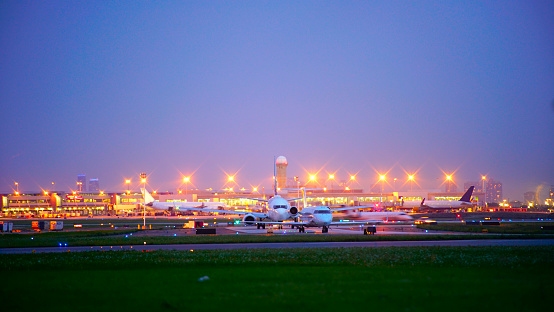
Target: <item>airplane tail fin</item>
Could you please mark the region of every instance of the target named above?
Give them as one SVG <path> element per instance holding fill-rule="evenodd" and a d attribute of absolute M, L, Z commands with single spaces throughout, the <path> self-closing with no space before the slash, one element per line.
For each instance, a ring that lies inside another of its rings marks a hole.
<path fill-rule="evenodd" d="M 140 190 L 144 196 L 144 204 L 149 204 L 155 201 L 155 200 L 148 191 L 144 188 Z"/>
<path fill-rule="evenodd" d="M 424 197 L 420 205 L 420 206 L 424 206 L 424 203 L 425 199 Z"/>
<path fill-rule="evenodd" d="M 461 200 L 459 201 L 470 202 L 471 198 L 474 188 L 474 186 L 470 186 L 463 196 L 459 199 Z"/>

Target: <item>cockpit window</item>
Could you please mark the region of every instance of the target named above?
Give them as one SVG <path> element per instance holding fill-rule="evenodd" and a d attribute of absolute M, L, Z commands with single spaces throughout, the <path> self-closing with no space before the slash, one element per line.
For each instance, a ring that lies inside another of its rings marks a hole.
<path fill-rule="evenodd" d="M 330 214 L 332 213 L 328 210 L 317 210 L 313 212 L 316 214 Z"/>
<path fill-rule="evenodd" d="M 282 208 L 286 209 L 288 207 L 285 205 L 275 205 L 274 204 L 273 209 L 277 209 Z"/>

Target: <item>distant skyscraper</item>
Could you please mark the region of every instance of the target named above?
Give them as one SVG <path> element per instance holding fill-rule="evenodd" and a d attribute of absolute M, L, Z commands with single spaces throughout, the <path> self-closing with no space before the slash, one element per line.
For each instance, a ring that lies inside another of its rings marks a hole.
<path fill-rule="evenodd" d="M 84 174 L 80 174 L 82 175 L 78 175 L 77 180 L 77 191 L 81 192 L 86 191 L 87 187 L 86 179 L 86 175 Z"/>
<path fill-rule="evenodd" d="M 494 179 L 490 178 L 489 179 L 486 183 L 486 196 L 487 202 L 493 203 L 491 202 L 499 203 L 503 201 L 502 184 L 501 182 L 493 180 Z"/>
<path fill-rule="evenodd" d="M 287 159 L 283 156 L 279 156 L 276 160 L 276 174 L 277 184 L 278 188 L 285 188 L 287 180 L 286 169 L 288 165 Z"/>
<path fill-rule="evenodd" d="M 89 192 L 99 192 L 100 190 L 99 184 L 99 180 L 98 178 L 92 179 L 92 177 L 89 181 Z"/>

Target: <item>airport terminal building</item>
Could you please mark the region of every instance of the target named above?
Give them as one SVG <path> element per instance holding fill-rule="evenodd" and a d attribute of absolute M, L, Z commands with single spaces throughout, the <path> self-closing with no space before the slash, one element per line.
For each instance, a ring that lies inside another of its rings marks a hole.
<path fill-rule="evenodd" d="M 18 217 L 99 216 L 108 215 L 127 215 L 141 213 L 143 198 L 141 193 L 136 191 L 118 192 L 63 192 L 62 191 L 27 194 L 1 194 L 0 208 L 3 216 Z M 433 191 L 419 191 L 376 193 L 364 193 L 362 189 L 350 189 L 346 190 L 317 190 L 307 191 L 306 201 L 308 206 L 324 205 L 333 207 L 348 206 L 376 205 L 373 210 L 385 211 L 402 210 L 409 212 L 417 212 L 419 207 L 418 203 L 424 199 L 429 200 L 458 200 L 464 193 L 449 193 Z M 153 192 L 152 196 L 157 200 L 164 202 L 222 202 L 234 209 L 259 211 L 264 209 L 263 203 L 252 198 L 269 199 L 269 195 L 257 192 L 241 192 L 189 190 L 187 194 L 168 192 Z M 484 205 L 484 193 L 473 193 L 473 199 L 475 203 L 475 210 L 480 210 Z M 303 197 L 299 191 L 285 191 L 282 196 L 289 199 Z M 303 205 L 303 199 L 297 199 L 290 204 L 302 209 Z M 152 215 L 156 212 L 149 211 L 148 215 Z M 368 212 L 372 209 L 364 209 Z"/>

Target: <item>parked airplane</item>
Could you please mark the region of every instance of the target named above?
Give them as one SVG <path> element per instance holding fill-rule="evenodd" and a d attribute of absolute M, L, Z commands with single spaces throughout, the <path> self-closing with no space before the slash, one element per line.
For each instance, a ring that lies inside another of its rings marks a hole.
<path fill-rule="evenodd" d="M 144 189 L 140 189 L 144 197 L 144 204 L 146 208 L 157 210 L 162 210 L 170 212 L 172 211 L 183 210 L 191 208 L 197 208 L 201 209 L 206 208 L 210 208 L 215 209 L 227 207 L 226 203 L 218 202 L 175 202 L 177 201 L 169 202 L 160 202 L 154 199 L 148 191 Z"/>
<path fill-rule="evenodd" d="M 420 205 L 420 210 L 431 210 L 452 209 L 459 209 L 472 207 L 474 205 L 471 201 L 471 197 L 475 186 L 470 186 L 461 198 L 457 201 L 429 201 L 425 202 L 425 197 L 422 201 Z"/>

